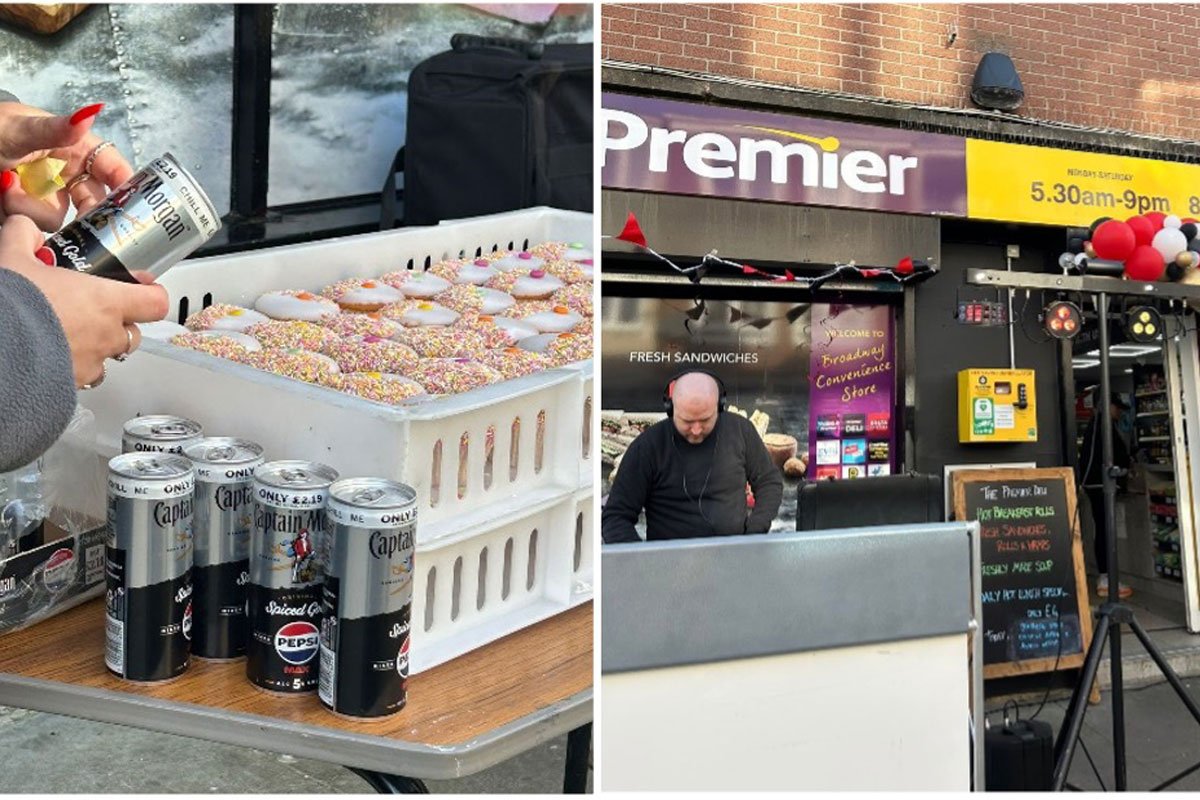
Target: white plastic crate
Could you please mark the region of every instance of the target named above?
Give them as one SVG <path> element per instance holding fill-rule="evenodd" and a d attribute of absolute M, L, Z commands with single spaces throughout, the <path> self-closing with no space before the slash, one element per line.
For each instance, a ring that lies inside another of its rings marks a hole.
<path fill-rule="evenodd" d="M 389 407 L 326 388 L 295 381 L 209 355 L 149 340 L 124 365 L 113 365 L 104 384 L 80 397 L 95 414 L 102 455 L 117 453 L 123 422 L 139 414 L 171 413 L 197 420 L 209 435 L 238 435 L 263 444 L 268 459 L 310 459 L 330 464 L 342 474 L 387 476 L 415 487 L 420 505 L 419 540 L 427 543 L 579 487 L 585 470 L 581 467 L 585 410 L 584 393 L 592 372 L 588 363 L 544 372 L 407 409 Z M 191 261 L 170 270 L 162 279 L 181 318 L 214 301 L 249 306 L 263 292 L 281 288 L 319 289 L 345 277 L 380 274 L 409 265 L 418 270 L 443 258 L 548 240 L 591 240 L 591 215 L 547 209 L 535 209 L 420 228 L 398 230 Z M 491 432 L 495 442 L 489 461 L 484 444 Z"/>
<path fill-rule="evenodd" d="M 561 612 L 591 598 L 589 573 L 587 593 L 576 589 L 578 532 L 588 524 L 578 519 L 578 493 L 573 492 L 531 506 L 524 514 L 480 528 L 460 531 L 458 536 L 418 548 L 414 563 L 416 573 L 412 618 L 414 641 L 413 669 L 421 672 L 511 632 Z M 590 567 L 590 546 L 586 555 Z"/>
<path fill-rule="evenodd" d="M 572 605 L 591 599 L 593 593 L 594 571 L 593 565 L 595 525 L 594 495 L 591 485 L 575 494 L 574 544 L 573 554 Z"/>
<path fill-rule="evenodd" d="M 106 460 L 119 451 L 122 425 L 133 416 L 155 413 L 178 414 L 200 422 L 208 435 L 237 435 L 261 443 L 268 459 L 310 459 L 330 464 L 344 476 L 383 475 L 414 486 L 419 500 L 412 669 L 419 672 L 591 598 L 591 494 L 582 517 L 581 486 L 590 492 L 592 455 L 596 446 L 591 430 L 592 362 L 571 365 L 405 409 L 390 407 L 149 339 L 126 363 L 111 366 L 105 383 L 79 397 L 96 418 L 98 459 L 80 467 L 102 481 Z M 592 241 L 591 215 L 547 209 L 533 209 L 415 229 L 404 229 L 191 261 L 173 268 L 162 277 L 178 320 L 215 301 L 248 306 L 263 292 L 281 288 L 319 289 L 339 279 L 405 268 L 422 269 L 441 259 L 552 240 Z M 485 445 L 490 432 L 495 442 L 489 459 Z"/>

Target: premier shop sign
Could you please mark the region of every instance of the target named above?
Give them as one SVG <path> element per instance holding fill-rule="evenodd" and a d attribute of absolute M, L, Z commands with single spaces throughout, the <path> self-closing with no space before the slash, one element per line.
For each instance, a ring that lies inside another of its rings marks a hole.
<path fill-rule="evenodd" d="M 609 188 L 947 216 L 967 216 L 966 141 L 957 137 L 739 109 L 606 93 L 602 94 L 603 186 Z"/>

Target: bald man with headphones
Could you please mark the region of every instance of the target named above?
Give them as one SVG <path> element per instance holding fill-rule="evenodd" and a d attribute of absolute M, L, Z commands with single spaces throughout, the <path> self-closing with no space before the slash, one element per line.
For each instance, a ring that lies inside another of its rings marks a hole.
<path fill-rule="evenodd" d="M 625 453 L 602 514 L 602 536 L 605 543 L 641 541 L 635 527 L 641 510 L 646 510 L 647 541 L 767 532 L 782 502 L 783 478 L 772 462 L 756 429 L 742 416 L 725 411 L 725 389 L 718 377 L 705 371 L 692 371 L 680 374 L 669 382 L 663 396 L 668 418 L 652 426 L 635 439 Z M 756 503 L 752 510 L 747 505 L 745 487 L 750 484 Z"/>

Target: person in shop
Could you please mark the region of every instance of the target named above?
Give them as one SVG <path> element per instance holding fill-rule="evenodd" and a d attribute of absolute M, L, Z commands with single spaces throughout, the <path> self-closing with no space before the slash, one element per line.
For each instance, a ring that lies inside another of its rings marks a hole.
<path fill-rule="evenodd" d="M 1100 420 L 1106 417 L 1112 430 L 1113 466 L 1127 471 L 1132 462 L 1128 446 L 1119 431 L 1118 424 L 1122 411 L 1128 411 L 1130 406 L 1118 393 L 1112 393 L 1108 403 L 1108 415 L 1102 413 L 1102 401 L 1097 388 L 1094 403 L 1095 413 L 1086 428 L 1078 462 L 1082 473 L 1081 482 L 1092 511 L 1094 534 L 1094 550 L 1098 572 L 1097 595 L 1103 597 L 1109 596 L 1107 520 L 1103 489 L 1104 464 Z M 1132 593 L 1131 588 L 1122 583 L 1118 587 L 1118 597 L 1129 597 Z"/>
<path fill-rule="evenodd" d="M 688 372 L 671 381 L 665 395 L 668 417 L 647 429 L 631 443 L 621 463 L 602 513 L 602 536 L 604 543 L 639 542 L 636 526 L 640 513 L 645 510 L 647 541 L 767 532 L 780 507 L 784 483 L 757 431 L 745 417 L 724 411 L 720 380 L 706 372 Z M 750 509 L 745 491 L 749 484 L 755 501 Z"/>
<path fill-rule="evenodd" d="M 122 360 L 141 343 L 136 323 L 163 319 L 169 310 L 167 293 L 161 286 L 126 284 L 44 264 L 35 255 L 47 232 L 59 230 L 72 203 L 78 213 L 86 212 L 134 173 L 114 146 L 90 132 L 101 105 L 91 105 L 63 117 L 18 102 L 14 95 L 0 91 L 0 426 L 0 473 L 34 462 L 61 435 L 76 410 L 76 389 L 93 387 L 103 381 L 106 359 Z M 41 199 L 26 193 L 14 168 L 48 156 L 67 162 L 61 176 L 66 186 Z"/>

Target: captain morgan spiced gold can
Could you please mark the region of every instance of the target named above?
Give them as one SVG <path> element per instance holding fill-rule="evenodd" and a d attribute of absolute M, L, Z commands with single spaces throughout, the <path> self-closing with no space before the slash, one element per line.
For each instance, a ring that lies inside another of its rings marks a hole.
<path fill-rule="evenodd" d="M 133 271 L 147 271 L 156 278 L 209 240 L 222 226 L 213 205 L 199 185 L 169 152 L 138 171 L 97 206 L 49 237 L 35 255 L 49 265 L 70 268 L 96 276 L 136 283 Z"/>

